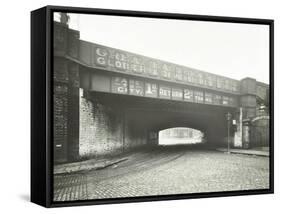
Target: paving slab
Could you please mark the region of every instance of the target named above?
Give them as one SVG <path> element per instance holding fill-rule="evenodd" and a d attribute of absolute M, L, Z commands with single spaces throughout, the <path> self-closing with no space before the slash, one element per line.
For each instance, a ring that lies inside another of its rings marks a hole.
<path fill-rule="evenodd" d="M 229 152 L 231 153 L 240 154 L 251 155 L 264 156 L 269 157 L 269 151 L 260 150 L 244 149 L 230 149 Z M 228 152 L 227 148 L 219 148 L 215 150 L 223 152 Z"/>
<path fill-rule="evenodd" d="M 84 161 L 76 162 L 72 163 L 68 163 L 56 165 L 54 167 L 54 173 L 55 175 L 62 174 L 77 173 L 85 171 L 102 169 L 115 164 L 128 160 L 128 157 L 121 157 L 123 158 L 106 159 L 102 159 L 96 160 L 98 159 L 92 159 Z"/>

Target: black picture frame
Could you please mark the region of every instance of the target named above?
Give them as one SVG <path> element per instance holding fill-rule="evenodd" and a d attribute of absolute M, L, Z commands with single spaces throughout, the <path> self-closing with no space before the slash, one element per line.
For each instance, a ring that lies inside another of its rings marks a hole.
<path fill-rule="evenodd" d="M 85 205 L 110 204 L 117 203 L 138 202 L 197 198 L 220 197 L 244 195 L 265 194 L 274 193 L 274 21 L 267 19 L 259 19 L 230 17 L 212 16 L 180 14 L 116 10 L 72 7 L 52 6 L 47 6 L 31 12 L 31 201 L 45 207 L 55 207 Z M 270 69 L 269 99 L 270 131 L 269 141 L 270 167 L 270 188 L 261 190 L 229 191 L 222 192 L 200 193 L 137 197 L 90 200 L 53 202 L 53 160 L 54 156 L 53 151 L 53 105 L 54 103 L 52 94 L 53 86 L 53 12 L 58 12 L 88 14 L 135 17 L 143 17 L 167 19 L 204 21 L 213 22 L 239 23 L 265 25 L 269 25 L 270 50 L 269 59 Z"/>

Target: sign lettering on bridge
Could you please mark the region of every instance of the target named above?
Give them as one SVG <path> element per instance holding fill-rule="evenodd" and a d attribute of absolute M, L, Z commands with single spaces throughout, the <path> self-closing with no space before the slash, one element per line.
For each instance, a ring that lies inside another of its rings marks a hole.
<path fill-rule="evenodd" d="M 183 90 L 178 88 L 172 88 L 172 99 L 178 100 L 182 100 L 183 98 Z"/>
<path fill-rule="evenodd" d="M 184 100 L 188 101 L 193 102 L 193 91 L 189 89 L 184 89 Z"/>
<path fill-rule="evenodd" d="M 92 62 L 89 64 L 94 67 L 103 69 L 114 72 L 130 74 L 136 76 L 143 76 L 141 77 L 156 79 L 179 83 L 194 86 L 196 86 L 229 93 L 238 94 L 240 89 L 239 88 L 239 81 L 225 77 L 220 76 L 212 74 L 195 69 L 151 58 L 117 49 L 111 48 L 93 43 L 89 43 L 92 49 Z M 83 61 L 88 62 L 87 60 L 80 59 Z M 80 54 L 85 57 L 85 54 Z"/>
<path fill-rule="evenodd" d="M 161 86 L 160 84 L 159 89 L 159 97 L 161 98 L 165 98 L 170 99 L 171 97 L 171 88 L 166 86 Z"/>
<path fill-rule="evenodd" d="M 123 94 L 127 94 L 128 89 L 127 85 L 128 85 L 127 79 L 126 78 L 118 77 L 114 77 L 112 78 L 112 82 L 111 89 L 112 87 L 112 92 Z"/>
<path fill-rule="evenodd" d="M 129 82 L 129 92 L 131 95 L 135 95 L 142 96 L 144 95 L 144 82 L 137 80 L 130 79 Z"/>
<path fill-rule="evenodd" d="M 158 95 L 158 91 L 157 93 L 158 87 L 156 83 L 147 83 L 146 81 L 145 86 L 145 96 L 150 97 L 157 97 Z"/>

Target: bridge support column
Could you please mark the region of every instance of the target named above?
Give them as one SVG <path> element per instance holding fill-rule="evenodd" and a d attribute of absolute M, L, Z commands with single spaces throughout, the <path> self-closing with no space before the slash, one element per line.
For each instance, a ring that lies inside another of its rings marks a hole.
<path fill-rule="evenodd" d="M 68 125 L 67 129 L 68 135 L 68 161 L 74 161 L 78 159 L 79 159 L 79 113 L 80 109 L 79 102 L 80 95 L 79 94 L 79 66 L 76 64 L 72 63 L 68 63 L 68 72 L 69 76 L 68 91 Z"/>
<path fill-rule="evenodd" d="M 252 128 L 250 123 L 251 119 L 255 117 L 256 115 L 256 109 L 257 105 L 256 96 L 256 80 L 252 78 L 246 78 L 241 80 L 241 88 L 240 105 L 242 109 L 243 110 L 239 113 L 243 115 L 240 118 L 239 123 L 242 124 L 242 130 L 238 130 L 242 132 L 242 148 L 246 148 L 246 149 L 251 147 L 251 135 L 250 133 Z"/>
<path fill-rule="evenodd" d="M 242 107 L 240 107 L 237 112 L 237 113 L 234 117 L 234 118 L 236 122 L 236 129 L 234 133 L 234 141 L 233 146 L 236 148 L 242 148 L 243 146 L 243 138 L 242 140 L 243 133 L 242 135 L 243 129 L 243 123 L 242 125 L 243 117 L 243 111 Z"/>
<path fill-rule="evenodd" d="M 147 145 L 150 146 L 155 146 L 159 144 L 159 131 L 151 130 L 149 131 L 148 132 L 147 141 Z"/>
<path fill-rule="evenodd" d="M 78 58 L 79 31 L 70 30 L 66 24 L 59 23 L 55 23 L 54 28 L 54 37 L 53 80 L 54 87 L 53 96 L 53 109 L 54 127 L 53 131 L 54 135 L 54 160 L 56 163 L 61 162 L 76 161 L 79 157 L 79 65 L 68 60 L 65 56 L 69 56 L 74 58 Z"/>
<path fill-rule="evenodd" d="M 73 161 L 78 158 L 79 148 L 79 71 L 79 66 L 59 58 L 54 58 L 54 65 L 55 69 L 62 68 L 57 72 L 64 73 L 64 78 L 61 78 L 55 75 L 54 80 L 54 92 L 53 96 L 54 100 L 54 156 L 56 162 L 60 162 Z"/>

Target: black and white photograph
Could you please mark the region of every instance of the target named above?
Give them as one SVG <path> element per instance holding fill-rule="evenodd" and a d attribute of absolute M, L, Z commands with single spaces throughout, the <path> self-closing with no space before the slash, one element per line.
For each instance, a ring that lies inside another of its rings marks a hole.
<path fill-rule="evenodd" d="M 248 0 L 187 0 L 143 0 L 139 1 L 125 0 L 29 0 L 25 1 L 9 0 L 1 3 L 1 103 L 0 107 L 1 119 L 1 176 L 0 213 L 57 214 L 178 214 L 182 213 L 211 214 L 256 214 L 279 213 L 281 198 L 281 121 L 281 59 L 281 23 L 280 2 L 275 0 L 260 1 Z"/>
<path fill-rule="evenodd" d="M 52 23 L 53 42 L 52 65 L 52 132 L 52 168 L 52 199 L 54 203 L 109 199 L 190 195 L 214 193 L 232 193 L 244 191 L 269 191 L 271 187 L 271 146 L 270 125 L 271 121 L 270 90 L 270 24 L 244 23 L 225 21 L 210 21 L 194 19 L 161 18 L 109 15 L 73 12 L 53 12 Z"/>

